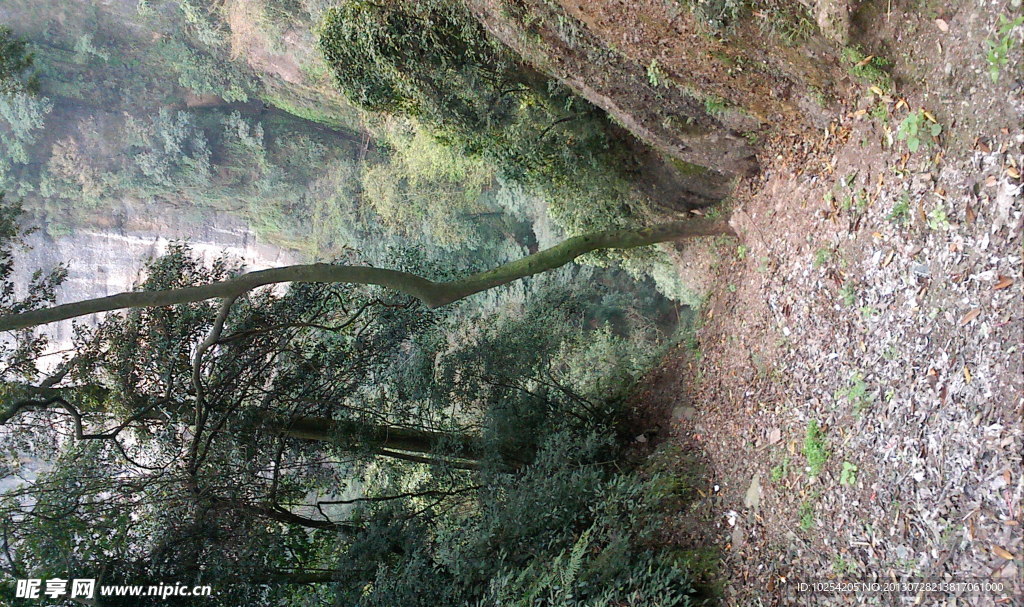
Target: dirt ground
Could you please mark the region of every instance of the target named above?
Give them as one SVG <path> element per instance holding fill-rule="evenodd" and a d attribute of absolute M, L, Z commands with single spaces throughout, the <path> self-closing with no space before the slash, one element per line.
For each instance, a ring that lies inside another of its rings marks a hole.
<path fill-rule="evenodd" d="M 719 549 L 720 590 L 725 605 L 1023 605 L 1024 545 L 1022 537 L 1024 374 L 1024 279 L 1022 275 L 1022 173 L 1024 169 L 1024 77 L 1020 69 L 1022 26 L 1010 34 L 1018 46 L 995 84 L 990 77 L 985 40 L 994 38 L 1001 16 L 1021 15 L 1020 3 L 978 1 L 949 7 L 933 1 L 860 3 L 850 36 L 865 52 L 892 60 L 893 92 L 882 94 L 856 78 L 828 128 L 766 142 L 761 175 L 741 185 L 731 212 L 740 240 L 690 245 L 679 252 L 682 275 L 699 281 L 707 294 L 694 343 L 674 350 L 641 390 L 645 407 L 673 412 L 673 436 L 666 442 L 694 450 L 707 467 L 697 498 L 674 521 L 686 541 Z M 1004 582 L 1003 592 L 800 592 L 800 582 L 963 582 L 980 580 Z M 914 111 L 926 129 L 941 125 L 938 137 L 925 136 L 915 153 L 897 135 L 898 127 Z"/>

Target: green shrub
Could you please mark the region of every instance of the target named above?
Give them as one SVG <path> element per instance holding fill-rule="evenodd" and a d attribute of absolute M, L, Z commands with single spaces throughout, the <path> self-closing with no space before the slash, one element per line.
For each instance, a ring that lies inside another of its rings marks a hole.
<path fill-rule="evenodd" d="M 573 233 L 627 224 L 637 198 L 628 176 L 632 158 L 604 113 L 556 82 L 523 66 L 521 60 L 494 42 L 460 4 L 434 0 L 405 5 L 381 5 L 350 0 L 327 12 L 319 30 L 320 44 L 340 86 L 349 99 L 366 110 L 413 117 L 429 128 L 438 139 L 470 157 L 483 157 L 496 166 L 504 178 L 545 193 L 550 200 L 552 217 Z"/>

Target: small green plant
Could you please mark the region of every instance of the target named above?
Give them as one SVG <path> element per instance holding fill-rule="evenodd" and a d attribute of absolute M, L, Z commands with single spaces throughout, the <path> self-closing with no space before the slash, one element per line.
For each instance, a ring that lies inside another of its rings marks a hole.
<path fill-rule="evenodd" d="M 828 454 L 823 433 L 820 428 L 817 420 L 810 420 L 807 425 L 803 449 L 803 453 L 806 459 L 810 475 L 816 477 L 821 473 L 828 458 Z"/>
<path fill-rule="evenodd" d="M 857 293 L 856 285 L 851 281 L 846 281 L 841 288 L 839 292 L 839 296 L 845 306 L 850 307 L 856 303 Z"/>
<path fill-rule="evenodd" d="M 888 216 L 889 220 L 899 224 L 904 224 L 910 219 L 910 198 L 908 193 L 904 192 L 898 201 L 894 204 L 892 209 Z"/>
<path fill-rule="evenodd" d="M 987 52 L 986 57 L 989 67 L 989 74 L 994 84 L 998 83 L 1001 71 L 1008 63 L 1008 56 L 1016 42 L 1011 34 L 1014 29 L 1024 24 L 1024 15 L 1011 19 L 1003 15 L 999 15 L 999 24 L 995 38 L 986 39 Z"/>
<path fill-rule="evenodd" d="M 712 116 L 720 116 L 725 113 L 727 105 L 725 99 L 712 94 L 705 97 L 704 102 L 705 111 Z"/>
<path fill-rule="evenodd" d="M 831 260 L 832 256 L 832 251 L 827 248 L 818 248 L 814 254 L 813 265 L 814 268 L 820 268 Z"/>
<path fill-rule="evenodd" d="M 779 483 L 788 475 L 790 459 L 787 455 L 780 464 L 772 468 L 770 474 L 770 478 L 773 483 Z"/>
<path fill-rule="evenodd" d="M 861 189 L 854 194 L 854 209 L 859 213 L 864 213 L 870 204 L 870 201 L 867 190 Z"/>
<path fill-rule="evenodd" d="M 884 92 L 892 91 L 893 86 L 892 76 L 884 69 L 891 66 L 892 61 L 871 55 L 866 55 L 857 48 L 847 47 L 842 50 L 842 58 L 850 64 L 849 71 L 851 75 L 877 87 Z"/>
<path fill-rule="evenodd" d="M 902 141 L 906 141 L 909 151 L 914 153 L 920 148 L 922 143 L 927 145 L 931 143 L 931 138 L 939 136 L 942 131 L 942 127 L 924 108 L 910 113 L 901 123 L 897 131 L 897 138 Z"/>
<path fill-rule="evenodd" d="M 944 206 L 940 205 L 932 209 L 927 215 L 927 224 L 930 229 L 938 231 L 945 231 L 950 229 L 950 225 L 946 211 Z"/>
<path fill-rule="evenodd" d="M 803 501 L 799 507 L 799 526 L 803 531 L 808 532 L 814 527 L 814 505 L 807 501 Z"/>
<path fill-rule="evenodd" d="M 730 293 L 735 293 L 737 290 L 737 286 L 734 284 L 730 284 L 726 287 Z"/>
<path fill-rule="evenodd" d="M 888 125 L 890 118 L 890 114 L 888 106 L 886 103 L 879 103 L 873 107 L 869 113 L 871 117 L 879 121 L 884 125 Z"/>
<path fill-rule="evenodd" d="M 843 575 L 855 572 L 855 566 L 849 562 L 841 555 L 838 554 L 833 557 L 832 568 L 837 575 Z"/>
<path fill-rule="evenodd" d="M 655 87 L 668 86 L 669 82 L 669 76 L 659 64 L 657 60 L 653 59 L 647 68 L 647 76 L 651 85 Z"/>
<path fill-rule="evenodd" d="M 749 246 L 741 244 L 737 246 L 736 252 L 738 260 L 745 260 L 749 252 Z"/>
<path fill-rule="evenodd" d="M 856 484 L 858 467 L 854 464 L 844 460 L 840 474 L 840 484 L 844 486 L 851 486 Z"/>
<path fill-rule="evenodd" d="M 869 394 L 867 385 L 861 373 L 858 371 L 852 374 L 846 387 L 837 389 L 834 394 L 835 400 L 846 399 L 854 408 L 859 413 L 869 408 L 874 398 Z"/>
<path fill-rule="evenodd" d="M 859 310 L 863 319 L 868 320 L 878 315 L 880 310 L 872 306 L 862 306 Z"/>

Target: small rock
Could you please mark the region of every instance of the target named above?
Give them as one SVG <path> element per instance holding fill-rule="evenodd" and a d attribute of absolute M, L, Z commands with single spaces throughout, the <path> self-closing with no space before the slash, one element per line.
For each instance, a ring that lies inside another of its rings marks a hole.
<path fill-rule="evenodd" d="M 686 405 L 677 407 L 673 411 L 673 417 L 678 420 L 691 420 L 695 418 L 697 413 L 696 409 Z"/>
<path fill-rule="evenodd" d="M 733 529 L 731 536 L 731 542 L 733 550 L 738 550 L 742 547 L 745 542 L 745 534 L 741 525 L 736 525 Z"/>
<path fill-rule="evenodd" d="M 759 476 L 755 475 L 748 489 L 744 498 L 744 505 L 749 508 L 756 510 L 759 508 L 761 495 L 761 489 Z"/>

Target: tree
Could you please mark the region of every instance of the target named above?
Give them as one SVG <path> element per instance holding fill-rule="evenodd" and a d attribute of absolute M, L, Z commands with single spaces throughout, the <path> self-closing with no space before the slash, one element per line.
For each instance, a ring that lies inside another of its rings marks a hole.
<path fill-rule="evenodd" d="M 438 312 L 384 299 L 372 288 L 299 283 L 284 294 L 248 291 L 227 308 L 202 301 L 130 310 L 125 316 L 111 315 L 91 334 L 82 334 L 77 350 L 59 367 L 29 382 L 4 371 L 4 423 L 13 434 L 40 432 L 61 444 L 52 472 L 6 496 L 0 514 L 11 577 L 100 577 L 103 584 L 132 584 L 147 580 L 186 580 L 217 585 L 217 604 L 286 604 L 293 585 L 328 584 L 344 604 L 439 604 L 461 604 L 481 594 L 494 574 L 509 575 L 536 557 L 537 545 L 557 552 L 589 523 L 588 509 L 609 481 L 615 451 L 606 386 L 588 386 L 557 366 L 575 358 L 566 353 L 593 341 L 569 330 L 584 323 L 578 311 L 564 308 L 567 288 L 535 302 L 520 320 L 508 318 L 438 360 Z M 181 246 L 148 267 L 144 290 L 176 289 L 192 283 L 229 280 L 237 270 L 224 261 L 205 268 Z M 361 495 L 347 496 L 340 489 L 363 477 L 375 481 Z M 453 529 L 472 529 L 471 541 L 456 540 Z M 522 510 L 540 499 L 550 506 L 523 515 Z M 502 550 L 513 551 L 501 560 L 483 558 Z M 616 553 L 617 567 L 635 559 Z"/>
<path fill-rule="evenodd" d="M 0 25 L 0 95 L 9 95 L 17 93 L 35 93 L 38 89 L 38 77 L 30 72 L 33 64 L 33 55 L 29 50 L 26 42 L 17 38 L 8 27 Z"/>
<path fill-rule="evenodd" d="M 652 152 L 625 129 L 612 122 L 605 112 L 538 70 L 487 33 L 462 2 L 439 0 L 413 3 L 348 0 L 327 12 L 320 28 L 320 44 L 342 90 L 355 103 L 370 111 L 409 116 L 429 126 L 439 138 L 471 156 L 481 156 L 494 163 L 506 178 L 542 191 L 550 197 L 552 215 L 574 234 L 621 226 L 652 204 L 678 209 L 703 207 L 723 199 L 731 189 L 732 177 L 717 171 L 685 164 L 682 171 Z"/>
<path fill-rule="evenodd" d="M 122 309 L 171 305 L 219 298 L 223 300 L 221 315 L 226 317 L 234 301 L 241 295 L 259 287 L 282 282 L 305 283 L 350 283 L 382 286 L 416 298 L 430 308 L 437 308 L 477 293 L 562 266 L 587 253 L 604 249 L 627 249 L 692 237 L 736 234 L 726 221 L 697 218 L 648 228 L 609 231 L 574 237 L 548 249 L 484 272 L 477 273 L 460 280 L 445 282 L 435 282 L 407 272 L 363 266 L 351 266 L 319 263 L 261 270 L 203 285 L 161 290 L 131 292 L 43 309 L 0 316 L 0 331 L 26 328 L 96 313 Z M 215 325 L 210 342 L 218 340 L 221 328 Z"/>

